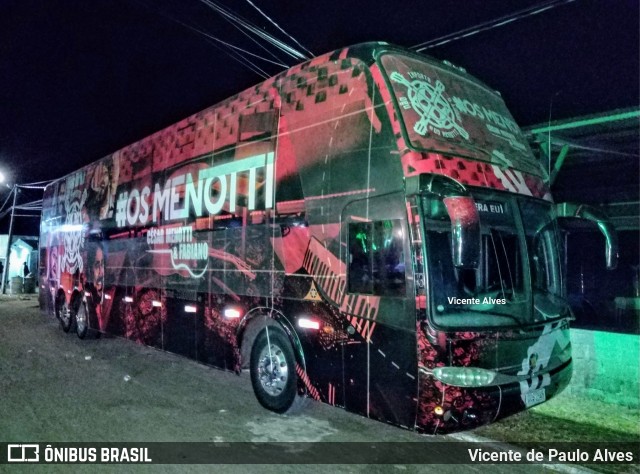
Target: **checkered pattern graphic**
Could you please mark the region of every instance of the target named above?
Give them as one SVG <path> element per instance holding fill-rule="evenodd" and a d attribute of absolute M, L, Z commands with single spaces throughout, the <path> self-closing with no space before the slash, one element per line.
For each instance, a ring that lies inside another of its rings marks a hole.
<path fill-rule="evenodd" d="M 353 67 L 358 63 L 353 59 L 341 59 L 330 61 L 328 54 L 288 70 L 284 73 L 230 98 L 219 104 L 189 117 L 125 148 L 120 151 L 121 162 L 120 183 L 130 182 L 147 175 L 187 161 L 193 158 L 231 148 L 241 140 L 241 128 L 242 118 L 272 112 L 281 105 L 283 113 L 307 116 L 324 110 L 335 106 L 334 97 L 352 93 L 349 101 L 364 100 L 364 97 L 354 96 L 353 91 L 357 91 L 360 96 L 366 96 L 366 88 L 353 83 L 364 81 L 364 65 Z"/>

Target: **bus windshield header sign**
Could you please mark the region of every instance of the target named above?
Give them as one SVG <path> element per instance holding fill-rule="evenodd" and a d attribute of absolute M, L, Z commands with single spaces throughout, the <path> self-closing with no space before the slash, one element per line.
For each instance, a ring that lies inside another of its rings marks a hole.
<path fill-rule="evenodd" d="M 471 154 L 477 159 L 489 161 L 493 155 L 507 156 L 516 168 L 529 173 L 540 174 L 525 138 L 498 95 L 467 79 L 462 76 L 429 63 L 398 55 L 385 55 L 380 58 L 399 107 L 399 115 L 406 131 L 409 144 L 418 151 L 440 151 L 467 156 Z"/>

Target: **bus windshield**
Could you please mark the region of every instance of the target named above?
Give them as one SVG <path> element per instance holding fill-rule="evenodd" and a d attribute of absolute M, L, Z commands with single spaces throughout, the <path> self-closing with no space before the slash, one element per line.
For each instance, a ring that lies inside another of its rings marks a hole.
<path fill-rule="evenodd" d="M 398 115 L 410 146 L 417 151 L 435 151 L 452 155 L 465 156 L 484 161 L 498 160 L 507 156 L 513 168 L 539 176 L 541 171 L 534 158 L 524 136 L 499 95 L 462 73 L 423 60 L 396 54 L 385 54 L 379 59 L 398 108 Z"/>
<path fill-rule="evenodd" d="M 476 269 L 458 268 L 453 265 L 452 259 L 450 219 L 440 198 L 423 197 L 422 207 L 425 219 L 426 248 L 433 319 L 437 326 L 455 328 L 510 326 L 519 326 L 546 321 L 566 315 L 567 306 L 562 296 L 562 287 L 557 229 L 550 204 L 527 198 L 512 196 L 500 192 L 472 191 L 480 217 L 481 237 L 480 263 Z"/>
<path fill-rule="evenodd" d="M 534 300 L 534 316 L 535 320 L 552 318 L 567 311 L 567 304 L 563 297 L 565 293 L 561 270 L 562 250 L 554 207 L 550 203 L 529 199 L 518 199 L 518 205 L 521 215 L 525 235 L 531 279 L 531 284 Z"/>

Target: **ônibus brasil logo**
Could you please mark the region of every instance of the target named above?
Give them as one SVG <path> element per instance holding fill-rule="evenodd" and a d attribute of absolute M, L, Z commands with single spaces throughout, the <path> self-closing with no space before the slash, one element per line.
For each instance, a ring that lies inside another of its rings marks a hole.
<path fill-rule="evenodd" d="M 39 462 L 40 458 L 40 448 L 39 444 L 8 444 L 7 449 L 7 461 L 10 463 L 33 462 Z"/>

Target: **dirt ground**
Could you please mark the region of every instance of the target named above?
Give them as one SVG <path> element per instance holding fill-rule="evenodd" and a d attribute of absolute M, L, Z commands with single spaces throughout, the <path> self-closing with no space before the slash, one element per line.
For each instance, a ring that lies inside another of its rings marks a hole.
<path fill-rule="evenodd" d="M 36 296 L 21 298 L 2 296 L 0 300 L 0 442 L 162 442 L 167 441 L 230 442 L 279 442 L 302 441 L 343 442 L 347 441 L 436 443 L 456 440 L 448 437 L 425 437 L 318 403 L 311 403 L 299 416 L 280 416 L 264 410 L 255 399 L 247 373 L 239 376 L 201 365 L 185 358 L 135 344 L 124 339 L 103 337 L 97 340 L 80 340 L 73 334 L 64 334 L 56 320 L 40 313 Z M 409 465 L 350 465 L 330 466 L 236 465 L 216 466 L 216 472 L 328 472 L 401 472 L 458 472 L 462 466 L 450 465 L 425 466 Z M 115 472 L 211 472 L 211 466 L 175 465 L 133 466 L 104 466 L 91 466 L 91 471 L 111 469 Z M 86 472 L 86 467 L 63 465 L 16 466 L 0 465 L 0 471 L 37 470 L 44 472 Z M 540 472 L 543 466 L 465 466 L 475 471 L 489 469 L 493 472 Z"/>

